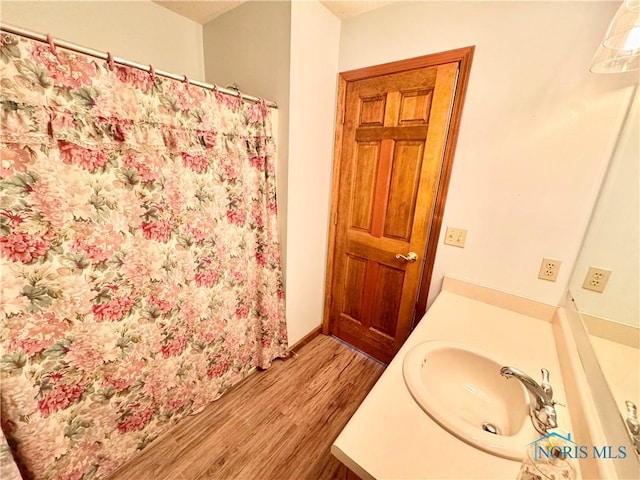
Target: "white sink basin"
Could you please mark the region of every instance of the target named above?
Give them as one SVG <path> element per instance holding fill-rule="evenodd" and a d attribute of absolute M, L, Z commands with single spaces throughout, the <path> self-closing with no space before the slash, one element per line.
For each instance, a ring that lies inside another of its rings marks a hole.
<path fill-rule="evenodd" d="M 471 445 L 489 453 L 508 459 L 520 460 L 524 457 L 527 445 L 539 437 L 531 422 L 529 415 L 529 399 L 527 391 L 518 380 L 505 378 L 500 375 L 500 370 L 505 364 L 493 360 L 491 356 L 468 347 L 445 341 L 431 341 L 416 345 L 406 354 L 403 365 L 403 371 L 405 382 L 414 399 L 429 416 L 449 432 Z M 501 433 L 488 433 L 495 426 Z"/>

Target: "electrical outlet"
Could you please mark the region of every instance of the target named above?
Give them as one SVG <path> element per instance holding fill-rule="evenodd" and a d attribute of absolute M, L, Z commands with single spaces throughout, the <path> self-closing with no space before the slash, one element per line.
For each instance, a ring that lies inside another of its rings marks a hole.
<path fill-rule="evenodd" d="M 590 267 L 586 275 L 583 283 L 582 288 L 590 290 L 601 293 L 603 292 L 605 288 L 610 276 L 612 272 L 608 270 L 602 269 L 595 267 Z"/>
<path fill-rule="evenodd" d="M 454 246 L 464 248 L 466 240 L 467 230 L 459 228 L 447 227 L 444 242 L 445 244 Z"/>
<path fill-rule="evenodd" d="M 558 273 L 561 265 L 561 261 L 551 259 L 543 258 L 541 266 L 539 273 L 538 278 L 541 279 L 554 282 L 557 280 Z"/>

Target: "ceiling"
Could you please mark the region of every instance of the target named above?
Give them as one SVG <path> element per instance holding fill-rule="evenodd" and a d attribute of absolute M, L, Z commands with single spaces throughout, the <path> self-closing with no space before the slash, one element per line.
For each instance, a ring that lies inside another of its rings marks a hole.
<path fill-rule="evenodd" d="M 244 3 L 244 0 L 220 1 L 216 0 L 202 1 L 178 0 L 151 0 L 155 3 L 159 4 L 176 13 L 201 24 L 205 24 L 210 21 L 228 11 Z M 322 4 L 340 19 L 346 19 L 391 3 L 398 0 L 386 1 L 361 1 L 357 0 L 347 1 L 320 0 Z M 270 0 L 256 0 L 259 1 L 272 1 Z"/>

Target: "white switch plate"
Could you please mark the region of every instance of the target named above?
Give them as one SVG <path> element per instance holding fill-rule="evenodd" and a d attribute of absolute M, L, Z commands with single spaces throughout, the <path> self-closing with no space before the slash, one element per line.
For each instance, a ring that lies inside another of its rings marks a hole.
<path fill-rule="evenodd" d="M 459 228 L 447 227 L 444 242 L 445 244 L 463 248 L 466 242 L 467 230 Z"/>
<path fill-rule="evenodd" d="M 538 278 L 541 279 L 554 282 L 557 280 L 558 273 L 561 265 L 561 261 L 552 259 L 543 258 L 542 261 L 539 273 Z"/>
<path fill-rule="evenodd" d="M 612 272 L 608 270 L 602 269 L 595 267 L 590 267 L 586 275 L 583 283 L 582 288 L 590 290 L 601 293 L 603 292 L 605 288 L 610 276 Z"/>

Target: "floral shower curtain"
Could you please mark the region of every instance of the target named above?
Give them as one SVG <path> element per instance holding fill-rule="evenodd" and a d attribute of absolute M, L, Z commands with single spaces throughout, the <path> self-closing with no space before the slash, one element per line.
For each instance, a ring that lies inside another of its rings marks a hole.
<path fill-rule="evenodd" d="M 0 320 L 2 428 L 24 475 L 36 479 L 77 480 L 102 479 L 182 417 L 197 412 L 256 367 L 264 367 L 287 351 L 283 291 L 277 234 L 273 144 L 268 110 L 264 103 L 251 105 L 237 99 L 137 70 L 54 49 L 48 45 L 3 33 L 0 40 L 1 131 L 0 262 L 2 285 Z"/>

